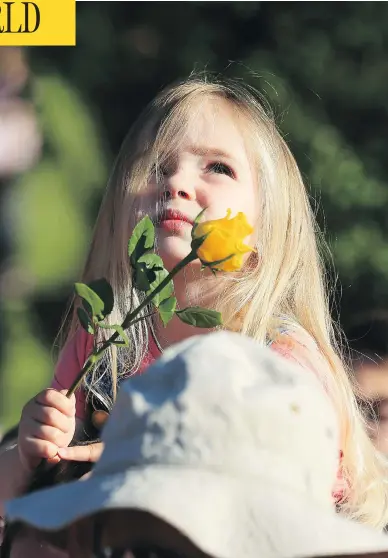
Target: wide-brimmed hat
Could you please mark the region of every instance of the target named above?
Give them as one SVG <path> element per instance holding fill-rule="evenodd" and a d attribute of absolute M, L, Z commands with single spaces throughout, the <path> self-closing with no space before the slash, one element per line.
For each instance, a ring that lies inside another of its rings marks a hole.
<path fill-rule="evenodd" d="M 176 527 L 203 551 L 218 558 L 290 558 L 388 551 L 388 537 L 370 528 L 346 519 L 335 512 L 332 491 L 337 475 L 339 448 L 338 419 L 329 398 L 315 376 L 296 366 L 250 339 L 235 333 L 217 332 L 185 341 L 168 350 L 146 373 L 123 382 L 114 408 L 103 431 L 104 451 L 88 479 L 68 483 L 15 499 L 6 504 L 7 521 L 19 520 L 42 530 L 59 530 L 79 519 L 104 510 L 129 508 L 147 511 Z"/>

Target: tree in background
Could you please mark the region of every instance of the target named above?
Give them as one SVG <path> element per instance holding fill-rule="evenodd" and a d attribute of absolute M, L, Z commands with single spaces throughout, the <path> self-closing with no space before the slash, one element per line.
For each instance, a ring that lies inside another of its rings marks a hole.
<path fill-rule="evenodd" d="M 7 309 L 14 290 L 14 284 L 15 277 L 9 264 L 12 257 L 12 250 L 13 246 L 10 228 L 11 221 L 10 216 L 6 210 L 14 193 L 7 187 L 14 176 L 27 172 L 37 161 L 41 154 L 42 136 L 40 132 L 34 107 L 30 100 L 25 98 L 24 89 L 29 76 L 29 70 L 23 52 L 20 48 L 2 48 L 0 52 L 0 146 L 0 207 L 1 211 L 0 230 L 0 316 L 0 362 L 2 362 L 5 348 L 8 349 L 9 331 L 7 319 Z M 24 142 L 23 149 L 20 145 L 22 138 Z M 6 351 L 5 357 L 9 356 Z"/>
<path fill-rule="evenodd" d="M 50 351 L 85 254 L 96 214 L 114 156 L 131 122 L 159 89 L 172 80 L 206 68 L 246 80 L 263 91 L 273 107 L 280 126 L 304 174 L 320 224 L 324 228 L 339 277 L 336 303 L 340 305 L 342 325 L 347 332 L 364 312 L 383 310 L 388 306 L 388 265 L 386 204 L 388 200 L 387 170 L 388 126 L 387 3 L 361 3 L 227 2 L 152 3 L 77 3 L 77 46 L 73 48 L 35 48 L 27 51 L 32 77 L 29 94 L 38 114 L 44 140 L 43 152 L 38 164 L 9 183 L 7 200 L 2 202 L 11 243 L 11 255 L 3 275 L 15 278 L 3 299 L 2 417 L 6 426 L 15 422 L 25 401 L 49 381 L 55 360 Z"/>

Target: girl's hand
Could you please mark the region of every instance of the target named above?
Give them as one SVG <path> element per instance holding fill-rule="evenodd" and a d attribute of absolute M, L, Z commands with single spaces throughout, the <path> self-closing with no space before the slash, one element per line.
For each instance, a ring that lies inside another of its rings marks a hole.
<path fill-rule="evenodd" d="M 20 460 L 23 466 L 30 472 L 37 467 L 42 459 L 46 459 L 51 463 L 56 463 L 60 461 L 58 449 L 68 446 L 74 435 L 76 422 L 75 415 L 75 406 L 76 400 L 74 395 L 70 398 L 66 397 L 67 390 L 59 391 L 50 388 L 43 391 L 26 404 L 23 409 L 19 426 L 18 443 L 18 448 Z"/>
<path fill-rule="evenodd" d="M 101 455 L 105 445 L 101 442 L 96 442 L 94 443 L 88 444 L 80 446 L 64 447 L 58 449 L 58 456 L 62 459 L 70 461 L 94 462 L 98 461 Z"/>

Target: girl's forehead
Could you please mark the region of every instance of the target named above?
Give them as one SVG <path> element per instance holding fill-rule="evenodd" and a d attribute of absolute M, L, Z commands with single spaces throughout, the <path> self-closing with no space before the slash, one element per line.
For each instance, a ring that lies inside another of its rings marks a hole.
<path fill-rule="evenodd" d="M 200 155 L 202 151 L 212 151 L 247 158 L 247 141 L 249 124 L 246 115 L 229 101 L 218 98 L 205 98 L 194 103 L 185 112 L 185 117 L 176 122 L 175 131 L 179 131 L 179 141 L 176 145 L 177 150 L 195 149 Z"/>

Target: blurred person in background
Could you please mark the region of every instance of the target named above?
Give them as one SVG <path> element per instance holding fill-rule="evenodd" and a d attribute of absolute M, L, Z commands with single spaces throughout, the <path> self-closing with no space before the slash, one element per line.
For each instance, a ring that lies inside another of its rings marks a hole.
<path fill-rule="evenodd" d="M 0 47 L 0 218 L 0 316 L 3 299 L 7 296 L 7 289 L 10 285 L 7 276 L 3 274 L 10 252 L 10 241 L 8 228 L 9 216 L 4 213 L 4 201 L 8 194 L 12 178 L 29 170 L 40 157 L 42 138 L 33 104 L 23 95 L 28 83 L 29 71 L 23 49 L 14 47 Z M 0 320 L 0 366 L 2 362 L 3 352 L 4 327 L 3 320 Z M 4 432 L 0 423 L 0 440 Z"/>
<path fill-rule="evenodd" d="M 42 140 L 34 108 L 31 102 L 22 97 L 28 80 L 29 70 L 22 48 L 7 47 L 0 50 L 0 209 L 3 208 L 3 201 L 8 193 L 9 181 L 16 175 L 30 169 L 39 158 Z M 0 316 L 2 316 L 2 310 L 3 298 L 7 296 L 7 277 L 2 274 L 7 258 L 10 254 L 9 241 L 9 236 L 7 228 L 8 217 L 0 213 Z M 0 319 L 0 368 L 3 358 L 4 322 Z M 8 436 L 3 440 L 4 431 L 0 422 L 0 443 L 6 444 L 10 441 Z M 2 540 L 3 520 L 0 516 L 0 545 Z M 11 440 L 17 436 L 17 431 L 12 431 Z"/>
<path fill-rule="evenodd" d="M 360 403 L 368 423 L 368 430 L 371 438 L 379 451 L 388 456 L 388 314 L 383 316 L 381 312 L 375 316 L 371 315 L 352 327 L 348 334 L 350 347 L 352 351 L 352 357 L 355 377 L 360 393 Z"/>
<path fill-rule="evenodd" d="M 7 297 L 10 284 L 10 279 L 4 271 L 11 252 L 8 226 L 9 216 L 4 213 L 4 200 L 8 196 L 11 182 L 14 177 L 23 173 L 32 168 L 41 154 L 42 137 L 40 131 L 34 106 L 24 95 L 29 80 L 29 68 L 22 48 L 10 47 L 0 47 L 0 54 L 0 316 L 3 300 Z M 5 335 L 3 331 L 4 323 L 0 319 L 0 367 L 3 360 L 3 343 Z M 0 441 L 4 433 L 2 425 L 0 423 Z"/>

